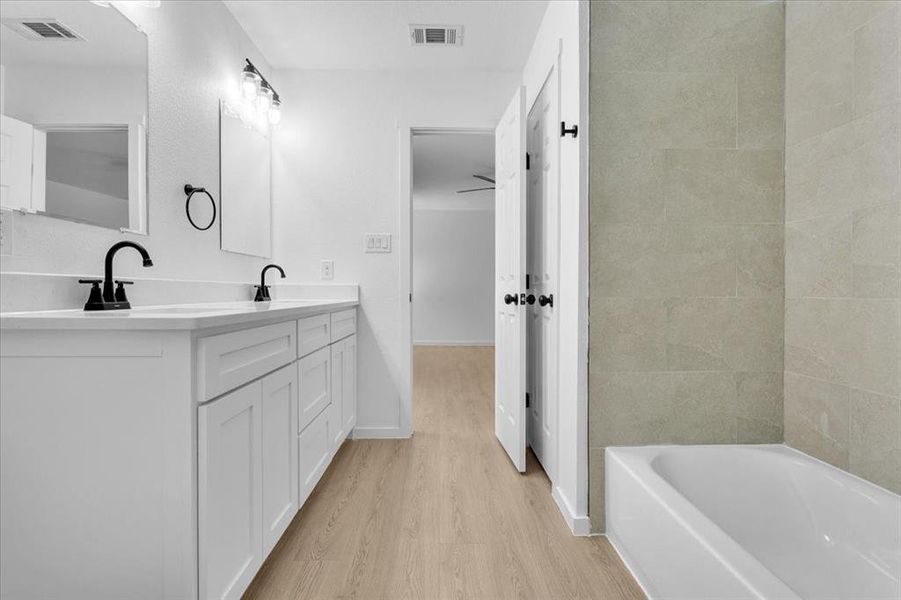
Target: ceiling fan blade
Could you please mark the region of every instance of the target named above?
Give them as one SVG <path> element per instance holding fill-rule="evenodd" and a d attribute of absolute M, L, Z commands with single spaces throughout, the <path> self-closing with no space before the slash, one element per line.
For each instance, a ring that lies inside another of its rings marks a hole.
<path fill-rule="evenodd" d="M 460 194 L 465 193 L 488 190 L 492 190 L 497 189 L 494 187 L 485 187 L 481 188 L 477 188 L 473 189 L 461 190 L 456 191 L 456 193 Z"/>
<path fill-rule="evenodd" d="M 495 184 L 496 183 L 495 179 L 490 178 L 486 176 L 478 175 L 473 175 L 473 177 L 490 183 Z"/>

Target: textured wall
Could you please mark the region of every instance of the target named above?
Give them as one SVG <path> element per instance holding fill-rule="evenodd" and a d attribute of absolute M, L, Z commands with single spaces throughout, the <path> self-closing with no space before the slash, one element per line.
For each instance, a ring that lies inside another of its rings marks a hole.
<path fill-rule="evenodd" d="M 366 232 L 392 232 L 395 250 L 400 245 L 403 232 L 399 231 L 399 124 L 420 127 L 493 127 L 512 96 L 519 79 L 516 72 L 424 71 L 284 70 L 276 74 L 281 96 L 294 99 L 274 140 L 274 213 L 277 225 L 274 231 L 275 255 L 288 272 L 302 281 L 319 281 L 320 259 L 333 259 L 335 283 L 359 283 L 361 304 L 358 323 L 360 405 L 356 431 L 363 436 L 402 435 L 401 400 L 410 378 L 402 337 L 400 302 L 410 291 L 401 287 L 401 265 L 397 254 L 364 254 L 363 237 Z"/>
<path fill-rule="evenodd" d="M 153 269 L 142 269 L 140 261 L 129 255 L 117 260 L 116 274 L 124 278 L 143 277 L 252 282 L 266 260 L 219 251 L 218 226 L 202 233 L 193 229 L 185 218 L 183 185 L 188 182 L 209 188 L 219 198 L 219 99 L 227 93 L 229 85 L 236 85 L 246 56 L 252 59 L 264 72 L 269 73 L 267 63 L 222 2 L 192 1 L 164 2 L 159 8 L 140 8 L 122 3 L 124 12 L 148 34 L 148 175 L 149 236 L 124 235 L 113 230 L 36 215 L 14 214 L 13 255 L 0 258 L 0 271 L 100 276 L 105 251 L 111 244 L 127 237 L 145 245 L 154 259 Z M 85 291 L 72 277 L 62 282 L 58 297 L 84 297 Z M 59 304 L 45 296 L 35 308 Z M 284 95 L 286 114 L 297 99 Z M 277 78 L 273 82 L 281 90 Z"/>
<path fill-rule="evenodd" d="M 625 2 L 592 2 L 591 10 L 590 121 L 591 141 L 589 425 L 590 513 L 594 530 L 603 530 L 604 492 L 603 452 L 606 446 L 660 443 L 735 443 L 782 441 L 783 301 L 783 113 L 784 10 L 781 2 Z"/>
<path fill-rule="evenodd" d="M 901 489 L 901 216 L 901 164 L 901 112 L 899 108 L 901 13 L 900 2 L 792 2 L 786 8 L 786 176 L 785 441 L 790 445 L 899 493 Z"/>

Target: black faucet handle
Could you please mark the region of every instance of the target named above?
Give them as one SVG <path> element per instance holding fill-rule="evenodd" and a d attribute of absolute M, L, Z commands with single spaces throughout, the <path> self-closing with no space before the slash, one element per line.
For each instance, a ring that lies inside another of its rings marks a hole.
<path fill-rule="evenodd" d="M 101 279 L 80 279 L 77 281 L 81 284 L 91 284 L 90 294 L 85 306 L 85 310 L 96 310 L 96 307 L 103 305 L 102 291 L 100 285 L 104 281 Z"/>
<path fill-rule="evenodd" d="M 256 292 L 254 300 L 256 302 L 263 302 L 271 300 L 269 292 L 269 285 L 255 285 Z"/>
<path fill-rule="evenodd" d="M 114 280 L 117 285 L 114 295 L 115 302 L 128 302 L 125 291 L 124 286 L 127 285 L 133 285 L 134 281 L 120 280 Z"/>

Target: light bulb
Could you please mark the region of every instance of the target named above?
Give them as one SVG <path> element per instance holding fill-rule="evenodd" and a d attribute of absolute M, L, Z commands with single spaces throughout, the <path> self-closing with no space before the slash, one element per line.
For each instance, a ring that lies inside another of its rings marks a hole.
<path fill-rule="evenodd" d="M 254 107 L 252 103 L 253 102 L 245 101 L 241 104 L 240 111 L 240 118 L 244 124 L 248 126 L 252 124 L 256 115 Z"/>
<path fill-rule="evenodd" d="M 280 108 L 281 104 L 280 100 L 276 99 L 273 99 L 272 105 L 268 113 L 268 119 L 270 124 L 274 126 L 280 122 L 281 116 L 281 112 Z"/>
<path fill-rule="evenodd" d="M 252 100 L 257 97 L 260 86 L 261 79 L 260 75 L 248 68 L 243 71 L 241 85 L 242 93 L 245 99 Z"/>
<path fill-rule="evenodd" d="M 273 93 L 271 88 L 264 84 L 260 89 L 257 98 L 257 109 L 264 114 L 268 112 L 272 104 L 273 97 Z"/>
<path fill-rule="evenodd" d="M 256 117 L 255 126 L 261 133 L 265 134 L 268 128 L 268 122 L 267 113 L 259 112 Z"/>

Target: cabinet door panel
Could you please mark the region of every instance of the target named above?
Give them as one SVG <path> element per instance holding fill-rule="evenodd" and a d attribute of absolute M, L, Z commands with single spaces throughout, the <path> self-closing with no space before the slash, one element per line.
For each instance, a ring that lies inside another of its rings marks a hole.
<path fill-rule="evenodd" d="M 355 333 L 356 329 L 356 309 L 352 308 L 347 310 L 331 313 L 331 341 L 335 342 Z"/>
<path fill-rule="evenodd" d="M 331 448 L 330 425 L 331 411 L 324 410 L 299 434 L 299 503 L 302 507 L 327 467 L 331 458 Z"/>
<path fill-rule="evenodd" d="M 201 338 L 197 342 L 197 356 L 198 372 L 197 377 L 198 397 L 200 401 L 208 400 L 261 376 L 275 369 L 292 362 L 297 358 L 296 337 L 296 324 L 292 321 Z"/>
<path fill-rule="evenodd" d="M 342 411 L 344 402 L 343 397 L 345 393 L 344 386 L 344 380 L 345 344 L 343 340 L 331 345 L 331 404 L 330 408 L 331 414 L 331 444 L 333 453 L 339 448 L 346 436 L 346 432 L 343 427 Z"/>
<path fill-rule="evenodd" d="M 299 403 L 297 432 L 302 431 L 331 401 L 330 387 L 331 373 L 330 349 L 325 347 L 297 361 L 299 393 Z"/>
<path fill-rule="evenodd" d="M 352 335 L 344 341 L 342 380 L 342 415 L 343 419 L 342 428 L 346 435 L 350 434 L 355 426 L 357 410 L 357 335 Z"/>
<path fill-rule="evenodd" d="M 269 554 L 297 512 L 297 438 L 295 427 L 298 388 L 296 366 L 290 365 L 269 375 L 262 380 L 262 484 L 263 558 Z"/>
<path fill-rule="evenodd" d="M 262 563 L 261 458 L 261 384 L 259 380 L 198 409 L 199 437 L 199 573 L 201 598 L 240 598 Z"/>
<path fill-rule="evenodd" d="M 331 322 L 329 314 L 322 314 L 298 320 L 297 324 L 298 330 L 298 356 L 302 357 L 307 355 L 314 351 L 327 346 L 331 340 Z"/>

